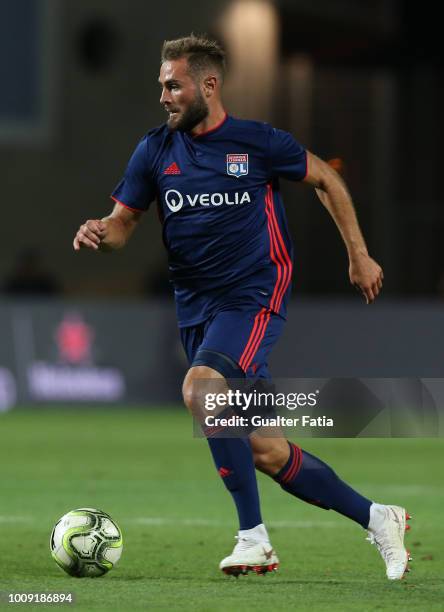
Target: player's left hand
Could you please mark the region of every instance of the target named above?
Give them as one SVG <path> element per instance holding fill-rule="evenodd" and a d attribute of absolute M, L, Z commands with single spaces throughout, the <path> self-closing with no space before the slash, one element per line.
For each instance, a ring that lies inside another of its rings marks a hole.
<path fill-rule="evenodd" d="M 362 292 L 367 304 L 373 303 L 382 288 L 382 282 L 384 277 L 382 269 L 369 255 L 363 253 L 350 258 L 349 275 L 350 281 L 356 288 Z"/>
<path fill-rule="evenodd" d="M 80 227 L 74 239 L 73 244 L 74 250 L 78 251 L 82 248 L 86 248 L 96 250 L 100 250 L 102 241 L 106 236 L 106 225 L 102 220 L 98 219 L 88 220 L 83 224 Z"/>

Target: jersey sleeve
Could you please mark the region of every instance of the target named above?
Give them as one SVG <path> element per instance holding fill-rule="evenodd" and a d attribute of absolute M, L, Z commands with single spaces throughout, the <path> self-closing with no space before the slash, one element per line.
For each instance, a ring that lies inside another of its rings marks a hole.
<path fill-rule="evenodd" d="M 270 133 L 269 149 L 271 172 L 272 177 L 280 177 L 296 181 L 303 180 L 307 173 L 307 156 L 306 151 L 302 145 L 288 132 L 275 128 L 271 128 Z"/>
<path fill-rule="evenodd" d="M 149 154 L 149 142 L 146 135 L 138 144 L 128 163 L 124 176 L 112 193 L 111 198 L 128 208 L 141 211 L 147 211 L 151 202 L 156 198 L 156 186 L 150 165 Z"/>

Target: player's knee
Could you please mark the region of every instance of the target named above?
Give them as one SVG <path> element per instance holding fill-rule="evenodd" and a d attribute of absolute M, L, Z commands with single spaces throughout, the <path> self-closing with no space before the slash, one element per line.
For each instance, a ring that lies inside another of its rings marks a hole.
<path fill-rule="evenodd" d="M 257 469 L 269 475 L 274 475 L 282 469 L 282 468 L 287 462 L 289 453 L 287 444 L 279 444 L 272 444 L 266 449 L 259 450 L 254 452 L 254 462 Z"/>
<path fill-rule="evenodd" d="M 201 394 L 199 392 L 199 387 L 195 379 L 189 379 L 185 378 L 182 389 L 183 401 L 188 410 L 192 414 L 196 414 L 198 409 L 201 404 L 202 400 Z"/>
<path fill-rule="evenodd" d="M 198 366 L 189 370 L 184 380 L 182 388 L 183 401 L 191 414 L 197 418 L 201 418 L 202 410 L 205 405 L 205 399 L 208 392 L 211 381 L 214 378 L 212 369 L 202 366 Z"/>

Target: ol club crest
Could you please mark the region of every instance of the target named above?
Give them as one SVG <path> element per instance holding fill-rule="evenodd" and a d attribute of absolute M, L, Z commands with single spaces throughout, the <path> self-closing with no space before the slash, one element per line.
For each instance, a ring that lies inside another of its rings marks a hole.
<path fill-rule="evenodd" d="M 248 174 L 248 154 L 227 154 L 226 158 L 227 166 L 227 174 L 237 177 L 243 176 Z"/>

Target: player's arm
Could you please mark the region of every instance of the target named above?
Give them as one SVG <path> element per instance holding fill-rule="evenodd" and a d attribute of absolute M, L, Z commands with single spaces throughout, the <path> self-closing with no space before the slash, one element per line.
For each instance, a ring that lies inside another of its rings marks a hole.
<path fill-rule="evenodd" d="M 314 187 L 319 198 L 334 220 L 340 232 L 347 249 L 350 264 L 349 269 L 350 282 L 361 290 L 368 304 L 374 300 L 382 287 L 383 273 L 381 268 L 369 255 L 356 215 L 352 200 L 344 181 L 340 176 L 330 165 L 311 153 L 307 151 L 307 174 L 304 180 Z"/>
<path fill-rule="evenodd" d="M 89 220 L 81 225 L 73 241 L 74 250 L 78 251 L 82 248 L 88 248 L 93 250 L 108 251 L 119 249 L 125 245 L 139 222 L 142 215 L 142 211 L 138 211 L 127 208 L 118 203 L 116 203 L 112 212 L 110 215 L 101 219 Z"/>

